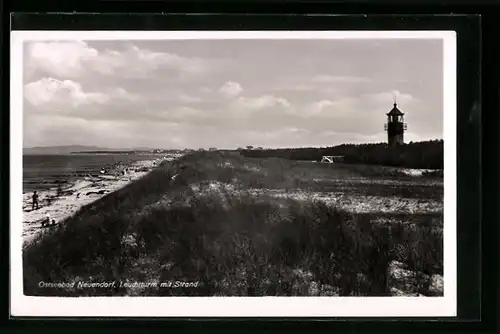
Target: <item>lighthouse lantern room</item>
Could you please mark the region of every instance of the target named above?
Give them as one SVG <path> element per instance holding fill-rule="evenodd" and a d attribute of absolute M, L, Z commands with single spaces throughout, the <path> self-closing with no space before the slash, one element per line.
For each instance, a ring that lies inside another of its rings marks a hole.
<path fill-rule="evenodd" d="M 393 108 L 390 112 L 386 114 L 387 116 L 387 122 L 383 128 L 387 131 L 388 139 L 388 145 L 391 146 L 404 145 L 404 133 L 407 129 L 407 125 L 404 121 L 404 114 L 398 108 L 396 102 L 394 102 Z"/>

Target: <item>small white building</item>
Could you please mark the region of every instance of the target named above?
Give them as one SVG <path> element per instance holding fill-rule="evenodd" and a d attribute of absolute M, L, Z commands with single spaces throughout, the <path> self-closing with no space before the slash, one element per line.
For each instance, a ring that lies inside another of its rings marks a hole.
<path fill-rule="evenodd" d="M 340 163 L 344 161 L 344 156 L 323 156 L 321 162 L 322 163 Z"/>

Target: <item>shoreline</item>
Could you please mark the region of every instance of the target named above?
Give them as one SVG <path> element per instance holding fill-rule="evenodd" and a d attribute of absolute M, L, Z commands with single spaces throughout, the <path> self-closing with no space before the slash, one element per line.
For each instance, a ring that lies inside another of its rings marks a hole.
<path fill-rule="evenodd" d="M 70 183 L 62 185 L 59 191 L 57 187 L 49 189 L 37 191 L 39 195 L 39 209 L 32 210 L 32 201 L 31 197 L 34 192 L 23 193 L 23 216 L 22 225 L 23 229 L 22 236 L 24 245 L 31 242 L 37 235 L 50 227 L 42 227 L 42 222 L 49 216 L 51 221 L 55 219 L 56 227 L 64 220 L 77 212 L 82 207 L 100 199 L 105 196 L 122 188 L 147 174 L 162 162 L 175 160 L 179 156 L 167 155 L 156 159 L 140 160 L 127 164 L 120 162 L 115 165 L 104 173 L 97 176 L 87 176 Z"/>

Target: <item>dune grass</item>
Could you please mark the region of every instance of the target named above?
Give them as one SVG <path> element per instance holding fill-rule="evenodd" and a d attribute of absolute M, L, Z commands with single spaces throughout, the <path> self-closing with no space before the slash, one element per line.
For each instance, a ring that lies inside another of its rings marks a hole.
<path fill-rule="evenodd" d="M 174 162 L 166 162 L 139 180 L 85 207 L 61 224 L 61 228 L 50 230 L 24 249 L 23 258 L 25 294 L 52 296 L 117 296 L 121 295 L 166 296 L 172 295 L 213 296 L 389 296 L 392 288 L 403 289 L 409 293 L 428 295 L 437 294 L 430 287 L 428 277 L 443 273 L 442 214 L 406 214 L 354 213 L 313 200 L 276 199 L 264 194 L 257 196 L 246 189 L 255 188 L 310 189 L 310 179 L 326 177 L 344 179 L 363 177 L 358 171 L 329 166 L 311 165 L 277 159 L 252 159 L 229 153 L 201 152 L 185 156 Z M 155 286 L 143 289 L 117 288 L 39 288 L 39 282 L 105 281 L 161 283 L 171 281 L 198 282 L 197 287 L 179 288 Z M 390 264 L 396 260 L 416 274 L 410 287 L 400 287 L 390 274 Z M 220 189 L 212 186 L 214 181 L 224 184 L 237 184 L 242 191 L 236 193 L 229 187 Z M 382 218 L 390 218 L 400 223 L 384 223 Z"/>

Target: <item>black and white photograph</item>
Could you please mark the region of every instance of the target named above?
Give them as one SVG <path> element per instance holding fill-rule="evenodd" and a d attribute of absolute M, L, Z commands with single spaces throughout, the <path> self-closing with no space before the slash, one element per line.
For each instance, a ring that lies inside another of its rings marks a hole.
<path fill-rule="evenodd" d="M 11 229 L 13 309 L 20 315 L 210 316 L 214 315 L 291 316 L 452 316 L 456 314 L 456 129 L 456 34 L 448 31 L 212 31 L 13 31 L 11 63 Z"/>

